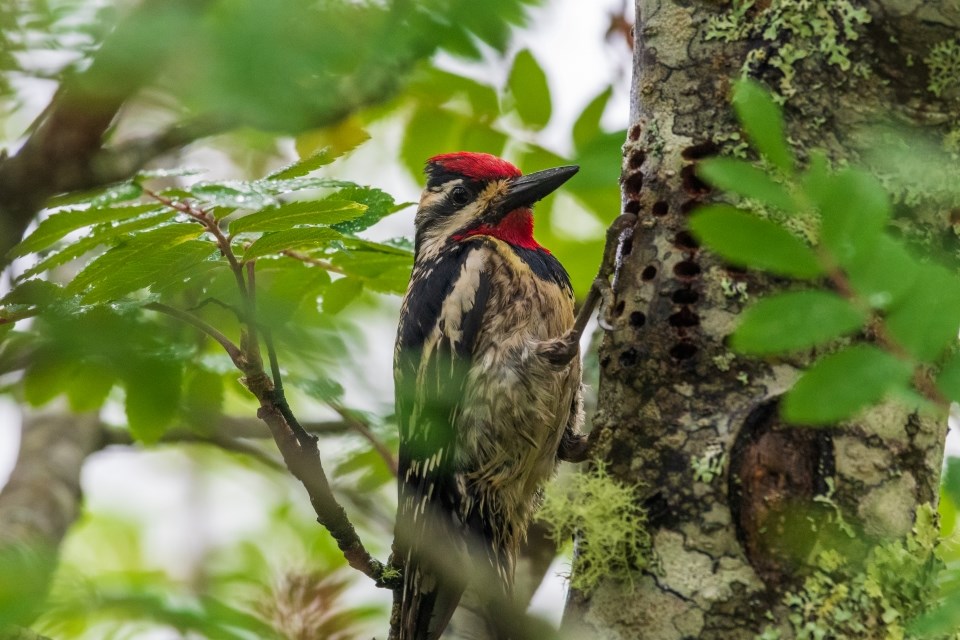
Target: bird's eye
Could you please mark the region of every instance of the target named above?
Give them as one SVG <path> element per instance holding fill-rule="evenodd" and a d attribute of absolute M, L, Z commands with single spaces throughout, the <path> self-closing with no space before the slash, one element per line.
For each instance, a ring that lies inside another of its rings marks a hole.
<path fill-rule="evenodd" d="M 469 192 L 464 186 L 457 186 L 452 189 L 450 196 L 451 200 L 455 205 L 460 206 L 465 205 L 469 200 Z"/>

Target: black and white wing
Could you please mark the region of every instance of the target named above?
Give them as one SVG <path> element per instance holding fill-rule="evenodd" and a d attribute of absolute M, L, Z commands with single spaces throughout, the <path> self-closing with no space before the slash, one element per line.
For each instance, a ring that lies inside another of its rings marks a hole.
<path fill-rule="evenodd" d="M 429 265 L 416 267 L 404 303 L 395 356 L 396 409 L 400 429 L 399 502 L 396 530 L 396 551 L 404 563 L 403 592 L 400 617 L 400 640 L 434 640 L 440 636 L 456 608 L 466 584 L 467 543 L 472 534 L 469 523 L 463 522 L 461 506 L 465 498 L 457 481 L 456 457 L 457 423 L 468 374 L 491 287 L 485 244 L 470 242 L 445 253 Z"/>

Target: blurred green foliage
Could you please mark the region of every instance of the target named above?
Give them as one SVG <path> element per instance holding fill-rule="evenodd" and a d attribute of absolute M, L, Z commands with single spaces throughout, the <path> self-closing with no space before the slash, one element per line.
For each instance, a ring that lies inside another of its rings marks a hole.
<path fill-rule="evenodd" d="M 767 92 L 754 81 L 741 81 L 736 87 L 733 105 L 748 137 L 764 164 L 762 168 L 735 158 L 708 159 L 699 164 L 700 176 L 741 199 L 741 208 L 721 203 L 702 207 L 691 216 L 690 228 L 705 244 L 728 262 L 810 282 L 811 289 L 783 292 L 758 301 L 744 312 L 730 343 L 740 353 L 776 356 L 818 348 L 824 350 L 786 395 L 781 406 L 783 417 L 796 424 L 827 425 L 836 423 L 891 396 L 923 408 L 937 407 L 945 413 L 950 401 L 960 401 L 955 350 L 960 321 L 960 279 L 947 267 L 917 256 L 888 230 L 893 208 L 885 189 L 871 173 L 857 168 L 829 169 L 825 158 L 814 151 L 806 169 L 801 172 L 786 139 L 781 109 Z M 860 331 L 877 335 L 877 345 L 848 344 L 842 339 Z M 929 367 L 942 371 L 935 391 L 925 382 Z M 815 289 L 826 282 L 834 292 Z"/>

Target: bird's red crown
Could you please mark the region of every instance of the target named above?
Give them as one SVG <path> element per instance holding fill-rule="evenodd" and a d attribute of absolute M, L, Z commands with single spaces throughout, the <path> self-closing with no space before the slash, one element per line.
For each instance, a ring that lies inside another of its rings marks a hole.
<path fill-rule="evenodd" d="M 512 163 L 491 154 L 474 152 L 455 152 L 437 155 L 428 160 L 428 165 L 435 164 L 452 173 L 456 173 L 475 180 L 487 180 L 522 176 L 522 172 Z"/>

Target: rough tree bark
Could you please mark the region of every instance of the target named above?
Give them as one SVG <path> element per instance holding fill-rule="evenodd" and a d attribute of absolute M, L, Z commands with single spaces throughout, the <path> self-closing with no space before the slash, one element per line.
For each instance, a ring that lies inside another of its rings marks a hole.
<path fill-rule="evenodd" d="M 87 457 L 102 447 L 104 436 L 96 415 L 72 415 L 48 412 L 29 416 L 24 419 L 18 464 L 0 493 L 0 578 L 0 599 L 8 609 L 6 619 L 14 619 L 20 624 L 29 625 L 39 613 L 37 609 L 47 591 L 56 563 L 58 549 L 69 528 L 79 515 L 81 499 L 80 478 L 81 469 Z M 29 637 L 24 630 L 0 628 L 0 637 Z"/>
<path fill-rule="evenodd" d="M 705 251 L 685 229 L 685 217 L 699 203 L 716 197 L 695 175 L 696 160 L 731 149 L 737 129 L 729 105 L 731 82 L 745 68 L 784 96 L 790 139 L 802 159 L 811 148 L 824 148 L 834 161 L 864 162 L 869 136 L 858 136 L 865 126 L 905 122 L 942 137 L 958 113 L 955 94 L 930 91 L 942 64 L 933 48 L 956 38 L 960 19 L 955 3 L 894 0 L 809 2 L 786 0 L 755 2 L 739 15 L 730 3 L 702 0 L 637 0 L 631 125 L 624 151 L 622 189 L 625 211 L 637 213 L 638 223 L 614 289 L 614 327 L 602 343 L 598 416 L 601 454 L 615 478 L 640 485 L 638 498 L 647 509 L 653 549 L 651 568 L 637 573 L 632 587 L 612 577 L 589 592 L 572 592 L 563 623 L 575 638 L 752 638 L 764 631 L 795 637 L 782 596 L 817 568 L 809 553 L 815 542 L 827 549 L 846 537 L 805 523 L 808 515 L 830 511 L 820 522 L 849 523 L 868 546 L 910 534 L 919 505 L 936 504 L 947 421 L 911 413 L 890 402 L 828 431 L 792 428 L 781 423 L 775 404 L 813 354 L 789 360 L 765 361 L 735 357 L 724 344 L 746 300 L 786 286 L 786 282 L 732 268 Z M 898 206 L 896 224 L 908 232 L 957 245 L 947 210 L 936 206 Z M 869 631 L 885 625 L 877 618 L 861 620 Z M 840 551 L 863 557 L 869 549 L 850 550 L 849 545 Z M 810 27 L 810 36 L 792 27 L 799 23 Z"/>

